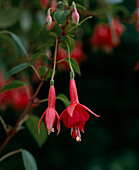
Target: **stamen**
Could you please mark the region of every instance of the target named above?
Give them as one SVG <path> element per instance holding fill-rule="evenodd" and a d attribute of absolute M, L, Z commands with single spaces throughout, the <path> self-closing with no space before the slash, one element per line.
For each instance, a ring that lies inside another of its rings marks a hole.
<path fill-rule="evenodd" d="M 74 130 L 72 126 L 71 128 L 71 135 L 72 137 L 73 130 Z"/>
<path fill-rule="evenodd" d="M 77 142 L 81 142 L 81 138 L 77 136 L 76 139 Z"/>

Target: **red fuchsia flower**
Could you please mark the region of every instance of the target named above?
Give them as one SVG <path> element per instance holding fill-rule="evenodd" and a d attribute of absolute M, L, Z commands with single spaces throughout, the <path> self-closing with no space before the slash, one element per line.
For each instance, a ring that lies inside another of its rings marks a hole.
<path fill-rule="evenodd" d="M 55 100 L 56 98 L 55 89 L 53 85 L 51 85 L 49 90 L 48 103 L 48 107 L 43 114 L 39 122 L 38 129 L 39 133 L 40 132 L 40 128 L 42 121 L 45 115 L 45 124 L 48 131 L 48 134 L 51 134 L 49 133 L 54 132 L 54 127 L 56 124 L 56 119 L 59 119 L 59 116 L 56 110 L 55 109 Z M 58 132 L 60 128 L 60 125 L 57 126 Z"/>
<path fill-rule="evenodd" d="M 84 134 L 84 127 L 85 123 L 89 118 L 89 113 L 88 115 L 87 111 L 91 113 L 97 117 L 99 117 L 99 116 L 92 112 L 90 109 L 83 105 L 79 103 L 77 91 L 76 86 L 74 79 L 71 79 L 70 82 L 70 94 L 71 104 L 64 110 L 60 116 L 58 122 L 58 126 L 59 124 L 59 122 L 63 119 L 64 124 L 66 127 L 71 129 L 71 134 L 73 138 L 76 138 L 76 141 L 81 141 L 81 136 L 80 129 Z M 60 130 L 61 129 L 59 129 L 58 134 Z"/>
<path fill-rule="evenodd" d="M 13 90 L 11 90 L 12 100 L 12 107 L 16 110 L 20 110 L 26 108 L 29 103 L 29 96 L 25 87 L 24 86 Z M 32 95 L 32 90 L 31 86 L 28 86 L 30 91 L 31 97 Z"/>
<path fill-rule="evenodd" d="M 40 1 L 42 8 L 46 9 L 48 5 L 49 1 L 50 0 L 40 0 Z"/>
<path fill-rule="evenodd" d="M 124 26 L 120 23 L 118 19 L 113 19 L 112 22 L 112 26 L 111 28 L 109 24 L 107 24 L 101 23 L 95 26 L 93 34 L 91 38 L 91 41 L 90 42 L 93 47 L 95 50 L 100 49 L 104 50 L 104 51 L 108 52 L 112 51 L 112 49 L 120 44 L 120 37 L 122 34 L 124 30 Z"/>
<path fill-rule="evenodd" d="M 78 24 L 79 22 L 79 13 L 77 11 L 76 7 L 73 7 L 72 19 L 74 23 Z"/>
<path fill-rule="evenodd" d="M 8 106 L 12 107 L 16 110 L 24 109 L 28 104 L 29 102 L 29 97 L 25 87 L 22 87 L 1 93 L 2 86 L 3 86 L 7 83 L 11 82 L 13 80 L 9 78 L 6 82 L 4 80 L 0 71 L 0 109 L 5 111 Z M 29 86 L 30 93 L 32 96 L 32 90 L 31 86 Z"/>
<path fill-rule="evenodd" d="M 73 50 L 71 54 L 71 58 L 74 58 L 80 66 L 80 64 L 84 59 L 85 61 L 85 57 L 86 57 L 84 53 L 82 47 L 83 49 L 83 45 L 81 41 L 76 41 L 74 50 Z M 66 51 L 64 50 L 59 46 L 58 49 L 57 57 L 57 61 L 62 60 L 68 57 L 68 55 Z M 66 61 L 63 61 L 57 64 L 57 69 L 60 70 L 69 70 L 69 67 Z"/>

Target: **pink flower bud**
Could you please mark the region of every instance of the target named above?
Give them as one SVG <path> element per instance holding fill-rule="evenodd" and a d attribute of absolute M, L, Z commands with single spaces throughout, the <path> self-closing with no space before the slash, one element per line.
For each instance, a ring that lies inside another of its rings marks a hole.
<path fill-rule="evenodd" d="M 48 12 L 47 18 L 46 16 L 46 21 L 48 24 L 50 26 L 52 22 L 52 18 L 50 14 Z"/>
<path fill-rule="evenodd" d="M 76 8 L 74 6 L 73 10 L 72 17 L 73 22 L 78 24 L 79 20 L 79 15 Z"/>

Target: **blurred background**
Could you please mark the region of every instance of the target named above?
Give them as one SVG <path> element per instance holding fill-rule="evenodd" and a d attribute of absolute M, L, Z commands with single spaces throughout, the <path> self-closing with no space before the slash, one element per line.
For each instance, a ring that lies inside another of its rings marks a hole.
<path fill-rule="evenodd" d="M 99 31 L 103 36 L 97 36 L 101 39 L 102 37 L 105 39 L 96 42 L 93 36 L 98 30 L 97 24 L 109 27 L 109 19 L 105 6 L 102 1 L 92 0 L 76 0 L 74 1 L 85 6 L 90 12 L 87 13 L 83 10 L 79 11 L 81 19 L 92 14 L 94 15 L 93 19 L 87 21 L 77 30 L 76 39 L 77 44 L 76 49 L 72 54 L 74 59 L 80 64 L 81 76 L 76 73 L 76 81 L 80 103 L 84 104 L 97 114 L 101 114 L 99 119 L 90 114 L 90 119 L 86 122 L 84 135 L 83 133 L 81 143 L 77 143 L 70 135 L 70 129 L 67 129 L 61 121 L 61 132 L 57 137 L 55 133 L 50 135 L 41 147 L 38 146 L 25 124 L 23 130 L 19 131 L 3 150 L 2 155 L 14 150 L 21 148 L 26 149 L 35 157 L 39 170 L 76 170 L 80 169 L 85 170 L 139 170 L 139 164 L 139 111 L 139 68 L 138 64 L 139 58 L 139 36 L 137 24 L 136 9 L 136 0 L 131 0 L 119 1 L 122 3 L 117 3 L 117 1 L 106 1 L 111 9 L 111 14 L 112 18 L 116 18 L 121 25 L 119 26 L 121 30 L 119 34 L 115 35 L 119 38 L 116 44 L 106 42 L 110 37 L 105 38 L 105 30 Z M 40 0 L 34 0 L 30 1 L 24 0 L 0 0 L 0 30 L 8 30 L 13 32 L 18 35 L 23 42 L 30 56 L 35 54 L 38 47 L 47 42 L 47 32 L 52 28 L 47 28 L 38 35 L 39 31 L 45 22 L 47 8 L 53 3 L 50 1 L 47 7 L 41 5 Z M 11 37 L 5 34 L 0 34 L 0 66 L 3 77 L 12 67 L 26 61 L 26 59 L 11 38 Z M 55 79 L 56 94 L 63 93 L 69 98 L 69 73 L 65 63 L 57 66 L 58 70 Z M 8 125 L 14 126 L 18 116 L 22 112 L 24 107 L 17 109 L 9 105 L 4 107 L 0 102 L 1 107 L 0 114 Z M 0 163 L 0 170 L 7 170 L 24 169 L 21 155 L 17 154 L 6 159 Z M 12 78 L 29 81 L 32 91 L 35 91 L 39 83 L 33 75 L 32 70 L 28 69 Z M 30 111 L 39 118 L 47 107 L 47 101 Z M 46 81 L 38 96 L 41 99 L 48 97 L 49 81 Z M 45 58 L 44 60 L 38 59 L 34 64 L 36 67 L 42 65 L 47 67 L 49 61 Z M 58 100 L 56 104 L 56 109 L 60 115 L 65 108 L 64 104 Z M 0 126 L 0 143 L 1 145 L 6 136 L 1 123 Z M 61 59 L 64 52 L 59 50 L 58 58 Z M 50 56 L 53 51 L 53 47 L 50 52 L 47 50 Z M 102 15 L 105 11 L 106 16 Z"/>

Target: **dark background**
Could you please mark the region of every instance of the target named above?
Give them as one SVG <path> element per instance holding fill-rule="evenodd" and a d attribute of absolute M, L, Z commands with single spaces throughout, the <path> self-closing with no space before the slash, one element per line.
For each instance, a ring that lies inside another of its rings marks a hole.
<path fill-rule="evenodd" d="M 77 143 L 70 135 L 70 130 L 65 128 L 62 121 L 61 126 L 61 131 L 59 135 L 51 134 L 44 145 L 40 149 L 37 145 L 27 129 L 20 131 L 8 144 L 3 153 L 3 154 L 19 148 L 23 148 L 29 150 L 34 156 L 37 162 L 38 168 L 40 170 L 65 170 L 76 170 L 80 169 L 87 170 L 139 170 L 139 165 L 138 161 L 139 157 L 139 81 L 139 71 L 135 71 L 134 68 L 139 58 L 139 34 L 136 30 L 134 23 L 126 22 L 122 20 L 121 22 L 125 25 L 126 29 L 121 38 L 121 42 L 120 46 L 115 48 L 111 54 L 106 54 L 102 51 L 94 52 L 88 44 L 88 39 L 92 32 L 84 33 L 82 39 L 84 43 L 83 45 L 83 49 L 87 56 L 87 58 L 81 65 L 81 77 L 76 75 L 76 81 L 80 103 L 84 104 L 97 114 L 101 114 L 99 119 L 90 114 L 90 118 L 85 127 L 85 133 L 83 134 L 81 143 Z M 65 93 L 69 98 L 69 73 L 61 72 L 56 74 L 55 82 L 56 94 Z M 1 165 L 0 170 L 8 170 L 23 169 L 23 163 L 20 154 L 11 157 L 2 162 Z M 26 1 L 25 5 L 31 13 L 35 15 L 36 10 L 41 9 L 41 8 L 36 1 Z M 9 108 L 6 113 L 2 113 L 8 124 L 9 123 L 14 124 L 16 117 L 13 110 Z M 129 16 L 132 14 L 136 7 L 136 2 L 132 0 L 126 0 L 122 3 L 129 11 Z M 39 96 L 46 98 L 48 94 L 49 82 L 44 84 Z M 33 113 L 40 116 L 47 107 L 47 102 L 35 109 Z M 88 26 L 90 31 L 93 27 L 97 21 L 95 17 L 92 21 L 88 21 L 88 23 L 83 25 L 83 30 Z M 19 23 L 16 23 L 14 26 L 8 29 L 16 33 L 24 34 L 19 27 Z M 57 100 L 56 109 L 60 114 L 65 109 L 64 104 Z M 32 27 L 30 31 L 26 32 L 26 35 L 32 42 L 31 35 L 36 32 L 37 27 Z M 12 1 L 13 5 L 18 6 L 18 1 Z M 37 86 L 37 82 L 34 86 L 35 89 Z M 91 0 L 92 4 L 96 1 Z M 0 139 L 3 141 L 4 137 Z"/>

